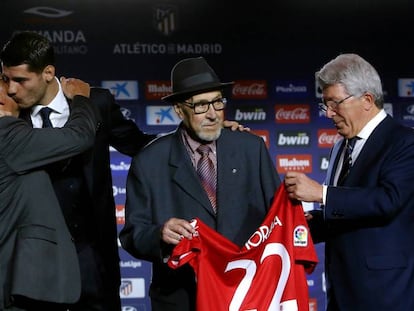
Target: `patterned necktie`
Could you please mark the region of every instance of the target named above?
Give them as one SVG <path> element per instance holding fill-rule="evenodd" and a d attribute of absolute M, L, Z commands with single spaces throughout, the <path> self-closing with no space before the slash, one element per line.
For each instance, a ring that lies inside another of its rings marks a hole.
<path fill-rule="evenodd" d="M 196 149 L 201 155 L 201 157 L 197 164 L 197 173 L 199 176 L 202 184 L 207 194 L 212 206 L 215 213 L 216 213 L 216 173 L 214 165 L 212 161 L 209 157 L 210 147 L 207 145 L 201 145 Z"/>
<path fill-rule="evenodd" d="M 338 179 L 337 185 L 342 185 L 344 181 L 348 175 L 350 170 L 352 166 L 352 152 L 356 142 L 359 138 L 360 137 L 354 137 L 345 141 L 344 154 L 342 168 L 339 176 Z"/>
<path fill-rule="evenodd" d="M 41 116 L 43 124 L 42 127 L 44 128 L 53 127 L 52 123 L 51 122 L 49 117 L 51 112 L 53 111 L 52 109 L 48 107 L 43 107 L 39 112 L 40 116 Z"/>

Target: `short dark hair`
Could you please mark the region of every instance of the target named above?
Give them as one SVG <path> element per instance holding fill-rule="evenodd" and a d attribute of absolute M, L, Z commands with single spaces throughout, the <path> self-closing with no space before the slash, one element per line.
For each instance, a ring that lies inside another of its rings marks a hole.
<path fill-rule="evenodd" d="M 24 64 L 28 65 L 30 71 L 40 73 L 47 65 L 55 65 L 55 61 L 54 48 L 49 40 L 36 32 L 26 31 L 21 32 L 16 32 L 8 42 L 4 45 L 0 54 L 0 58 L 3 66 L 18 66 Z"/>

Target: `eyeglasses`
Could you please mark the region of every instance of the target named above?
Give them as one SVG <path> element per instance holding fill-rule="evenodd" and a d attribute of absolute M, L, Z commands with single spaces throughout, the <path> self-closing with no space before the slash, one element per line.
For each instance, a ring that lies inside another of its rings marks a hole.
<path fill-rule="evenodd" d="M 325 101 L 324 99 L 322 103 L 319 103 L 319 109 L 324 112 L 327 112 L 328 109 L 335 111 L 341 103 L 354 96 L 355 95 L 350 95 L 339 101 L 331 100 Z"/>
<path fill-rule="evenodd" d="M 227 99 L 225 98 L 220 98 L 210 101 L 202 101 L 195 103 L 190 103 L 185 101 L 181 103 L 193 109 L 194 110 L 194 114 L 199 114 L 206 113 L 209 109 L 210 105 L 212 105 L 215 111 L 219 111 L 225 109 L 227 103 Z"/>

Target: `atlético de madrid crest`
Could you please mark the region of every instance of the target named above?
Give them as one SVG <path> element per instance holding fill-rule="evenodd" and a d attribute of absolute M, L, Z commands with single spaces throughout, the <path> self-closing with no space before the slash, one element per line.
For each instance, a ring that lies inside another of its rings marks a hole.
<path fill-rule="evenodd" d="M 177 7 L 172 5 L 161 5 L 153 7 L 153 19 L 155 28 L 161 33 L 166 36 L 168 36 L 176 30 L 177 26 Z"/>

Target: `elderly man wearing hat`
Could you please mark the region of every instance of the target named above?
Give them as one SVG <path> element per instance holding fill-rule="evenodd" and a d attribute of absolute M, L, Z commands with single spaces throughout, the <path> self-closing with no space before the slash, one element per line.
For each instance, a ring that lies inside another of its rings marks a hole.
<path fill-rule="evenodd" d="M 167 266 L 166 260 L 174 247 L 184 237 L 191 238 L 193 229 L 189 221 L 196 217 L 228 239 L 241 246 L 262 222 L 269 208 L 280 180 L 270 156 L 262 138 L 245 131 L 233 131 L 223 127 L 224 113 L 227 101 L 223 96 L 225 89 L 234 82 L 221 83 L 215 72 L 202 57 L 181 60 L 173 68 L 171 73 L 172 93 L 162 99 L 173 104 L 176 112 L 182 120 L 176 131 L 156 139 L 133 158 L 127 180 L 126 223 L 120 234 L 121 243 L 124 249 L 137 258 L 150 261 L 153 265 L 153 275 L 150 291 L 152 311 L 195 310 L 195 277 L 192 269 L 188 265 L 174 271 Z M 206 151 L 203 156 L 200 148 Z"/>

